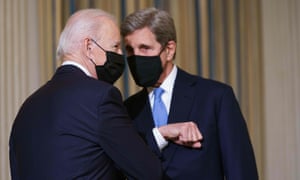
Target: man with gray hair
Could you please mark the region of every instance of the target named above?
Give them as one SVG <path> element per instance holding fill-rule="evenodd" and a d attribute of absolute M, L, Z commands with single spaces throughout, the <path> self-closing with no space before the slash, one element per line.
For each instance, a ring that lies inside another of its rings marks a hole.
<path fill-rule="evenodd" d="M 166 176 L 173 180 L 242 180 L 257 180 L 258 178 L 254 154 L 245 121 L 231 87 L 222 83 L 189 74 L 174 64 L 177 44 L 175 25 L 171 16 L 165 11 L 154 8 L 147 8 L 133 13 L 127 16 L 121 26 L 121 33 L 124 38 L 124 42 L 128 57 L 127 61 L 132 75 L 137 85 L 144 88 L 127 99 L 125 104 L 138 132 L 161 160 Z"/>
<path fill-rule="evenodd" d="M 112 85 L 120 76 L 123 72 L 124 62 L 120 47 L 120 32 L 115 20 L 110 14 L 98 9 L 85 9 L 77 12 L 70 17 L 60 37 L 57 53 L 58 58 L 62 58 L 62 64 L 56 71 L 53 78 L 31 95 L 23 104 L 18 113 L 13 125 L 10 138 L 10 162 L 12 179 L 32 180 L 53 179 L 51 180 L 70 179 L 106 179 L 110 180 L 127 178 L 128 179 L 147 179 L 152 180 L 160 179 L 162 175 L 161 164 L 154 154 L 150 151 L 134 129 L 123 105 L 121 95 L 118 89 Z"/>

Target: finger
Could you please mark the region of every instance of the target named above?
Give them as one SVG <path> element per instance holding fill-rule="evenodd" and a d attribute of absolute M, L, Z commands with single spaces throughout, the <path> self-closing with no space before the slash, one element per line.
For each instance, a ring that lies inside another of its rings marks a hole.
<path fill-rule="evenodd" d="M 203 139 L 203 137 L 198 128 L 196 130 L 196 138 L 198 141 Z"/>
<path fill-rule="evenodd" d="M 199 135 L 198 130 L 196 126 L 193 126 L 192 129 L 192 134 L 193 132 L 192 137 L 192 141 L 199 141 Z"/>
<path fill-rule="evenodd" d="M 192 147 L 195 148 L 201 148 L 201 146 L 202 146 L 200 141 L 194 143 L 192 143 Z"/>
<path fill-rule="evenodd" d="M 198 142 L 178 142 L 178 144 L 182 144 L 181 145 L 193 148 L 201 148 L 202 145 L 200 141 L 196 141 Z"/>
<path fill-rule="evenodd" d="M 203 137 L 197 125 L 195 123 L 194 130 L 194 137 L 195 139 L 193 140 L 197 141 L 202 140 Z"/>
<path fill-rule="evenodd" d="M 198 141 L 197 134 L 197 130 L 194 126 L 194 125 L 190 123 L 188 124 L 187 124 L 185 128 L 183 128 L 181 132 L 182 132 L 180 138 L 181 141 L 187 143 Z"/>
<path fill-rule="evenodd" d="M 191 124 L 190 122 L 189 133 L 189 141 L 197 141 L 198 139 L 198 130 L 196 124 L 192 122 Z"/>
<path fill-rule="evenodd" d="M 198 141 L 199 139 L 199 135 L 197 126 L 194 122 L 190 122 L 187 124 L 188 128 L 187 126 L 188 130 L 188 141 L 193 141 L 191 142 L 195 141 Z"/>

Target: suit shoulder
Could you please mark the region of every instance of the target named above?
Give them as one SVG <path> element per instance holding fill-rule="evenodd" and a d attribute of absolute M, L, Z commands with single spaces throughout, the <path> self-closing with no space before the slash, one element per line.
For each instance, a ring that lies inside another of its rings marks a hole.
<path fill-rule="evenodd" d="M 179 70 L 178 77 L 179 80 L 183 82 L 189 82 L 193 85 L 195 85 L 200 88 L 203 89 L 203 88 L 212 89 L 210 88 L 217 89 L 231 89 L 231 86 L 225 83 L 215 80 L 206 78 L 196 75 L 191 74 L 186 72 L 182 70 Z"/>
<path fill-rule="evenodd" d="M 125 106 L 139 105 L 137 104 L 142 101 L 141 100 L 141 99 L 145 99 L 147 96 L 148 98 L 146 89 L 142 89 L 144 90 L 141 90 L 134 94 L 128 97 L 124 102 Z"/>
<path fill-rule="evenodd" d="M 95 91 L 98 95 L 101 91 L 103 93 L 113 91 L 111 92 L 116 92 L 120 93 L 119 89 L 114 86 L 113 85 L 100 80 L 94 79 L 89 77 L 88 79 L 85 79 L 80 82 L 76 83 L 77 84 L 76 86 L 80 88 L 78 89 L 89 91 Z"/>
<path fill-rule="evenodd" d="M 202 86 L 203 86 L 203 84 L 206 86 L 213 88 L 224 89 L 228 89 L 229 87 L 229 89 L 233 88 L 231 86 L 227 84 L 216 80 L 204 78 L 202 77 L 198 77 L 198 84 Z"/>
<path fill-rule="evenodd" d="M 145 96 L 144 91 L 146 90 L 141 90 L 136 93 L 130 96 L 124 101 L 125 105 L 128 104 L 136 103 L 134 102 L 144 97 Z"/>

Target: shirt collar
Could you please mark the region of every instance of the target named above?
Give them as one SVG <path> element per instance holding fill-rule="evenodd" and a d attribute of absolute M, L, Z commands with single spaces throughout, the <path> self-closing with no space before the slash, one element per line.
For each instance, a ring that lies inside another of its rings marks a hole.
<path fill-rule="evenodd" d="M 160 86 L 160 88 L 164 89 L 164 93 L 165 92 L 169 94 L 172 94 L 173 89 L 177 73 L 178 69 L 176 65 L 174 65 L 170 73 L 163 82 Z M 154 89 L 153 87 L 149 87 L 148 89 L 147 87 L 147 90 L 149 94 L 150 98 L 153 94 L 153 89 Z"/>
<path fill-rule="evenodd" d="M 177 71 L 177 67 L 178 66 L 174 65 L 171 72 L 170 73 L 163 82 L 160 86 L 160 88 L 164 89 L 164 91 L 170 94 L 172 94 L 173 87 L 175 82 Z"/>
<path fill-rule="evenodd" d="M 67 65 L 73 65 L 77 67 L 83 71 L 86 75 L 91 77 L 92 76 L 88 70 L 80 64 L 74 61 L 68 60 L 64 61 L 62 64 L 62 66 Z"/>

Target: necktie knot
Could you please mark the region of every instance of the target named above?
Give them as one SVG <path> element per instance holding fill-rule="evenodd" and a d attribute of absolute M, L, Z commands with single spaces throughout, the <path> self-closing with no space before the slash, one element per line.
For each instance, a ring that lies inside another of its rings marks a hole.
<path fill-rule="evenodd" d="M 160 99 L 161 99 L 161 95 L 162 95 L 164 91 L 165 90 L 161 88 L 156 88 L 154 91 L 154 95 L 156 100 L 157 98 Z"/>

